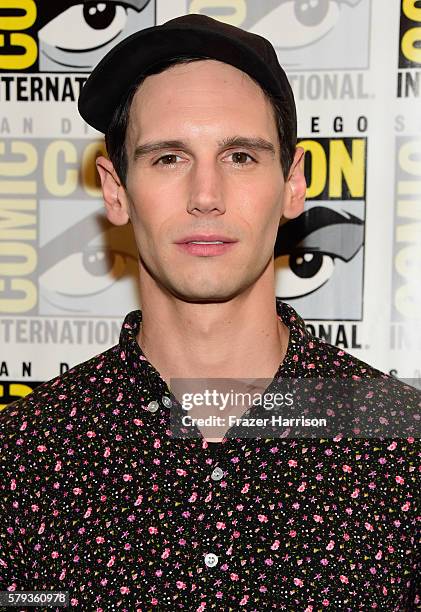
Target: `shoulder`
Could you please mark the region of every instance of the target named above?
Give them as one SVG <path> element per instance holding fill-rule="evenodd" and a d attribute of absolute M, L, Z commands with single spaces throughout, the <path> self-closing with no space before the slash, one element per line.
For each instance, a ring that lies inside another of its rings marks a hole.
<path fill-rule="evenodd" d="M 53 422 L 59 422 L 65 417 L 69 417 L 69 412 L 74 404 L 82 411 L 88 411 L 96 393 L 107 384 L 108 379 L 111 383 L 118 373 L 118 362 L 116 358 L 120 345 L 115 346 L 82 362 L 65 372 L 39 385 L 30 394 L 7 405 L 0 413 L 0 445 L 3 438 L 12 436 L 14 432 L 24 431 L 32 425 L 39 427 L 46 427 Z"/>

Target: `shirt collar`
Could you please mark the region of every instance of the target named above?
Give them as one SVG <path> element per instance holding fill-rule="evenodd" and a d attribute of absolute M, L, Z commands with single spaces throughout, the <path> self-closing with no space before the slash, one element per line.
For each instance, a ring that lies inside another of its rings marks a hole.
<path fill-rule="evenodd" d="M 142 319 L 142 311 L 138 309 L 130 312 L 126 315 L 121 329 L 119 343 L 119 359 L 123 361 L 124 365 L 137 380 L 141 382 L 146 401 L 155 397 L 164 395 L 169 393 L 167 385 L 153 365 L 149 362 L 138 343 L 136 338 Z M 284 302 L 276 296 L 276 305 L 277 315 L 290 330 L 287 352 L 273 379 L 280 377 L 298 377 L 301 371 L 301 361 L 300 356 L 304 349 L 304 339 L 310 336 L 310 332 L 306 329 L 304 321 L 290 305 Z"/>

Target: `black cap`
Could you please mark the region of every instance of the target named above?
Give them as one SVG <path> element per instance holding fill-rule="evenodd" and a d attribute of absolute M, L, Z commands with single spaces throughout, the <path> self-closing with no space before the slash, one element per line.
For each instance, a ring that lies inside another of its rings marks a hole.
<path fill-rule="evenodd" d="M 85 121 L 100 132 L 106 132 L 117 106 L 128 91 L 144 72 L 150 71 L 152 67 L 178 56 L 188 55 L 215 59 L 231 65 L 250 75 L 275 97 L 279 106 L 283 107 L 293 131 L 292 138 L 296 139 L 296 109 L 292 90 L 285 73 L 278 61 L 276 53 L 271 43 L 266 39 L 260 36 L 201 14 L 189 14 L 170 20 L 162 25 L 143 29 L 129 36 L 109 51 L 92 71 L 81 92 L 78 103 L 79 113 Z"/>

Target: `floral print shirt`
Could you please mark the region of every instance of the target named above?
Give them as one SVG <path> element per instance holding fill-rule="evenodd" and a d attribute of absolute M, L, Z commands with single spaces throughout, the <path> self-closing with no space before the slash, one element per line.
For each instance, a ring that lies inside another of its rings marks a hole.
<path fill-rule="evenodd" d="M 41 385 L 29 395 L 7 406 L 0 414 L 0 591 L 69 591 L 69 609 L 93 612 L 183 610 L 199 612 L 283 610 L 307 612 L 406 611 L 420 610 L 417 519 L 419 510 L 419 438 L 413 435 L 391 439 L 344 437 L 310 439 L 239 437 L 235 428 L 229 430 L 221 443 L 210 443 L 202 436 L 187 438 L 175 437 L 169 428 L 170 410 L 176 400 L 159 373 L 146 358 L 136 340 L 142 315 L 139 309 L 126 314 L 117 345 Z M 277 314 L 290 330 L 288 350 L 274 378 L 349 377 L 386 381 L 391 389 L 394 403 L 415 413 L 420 410 L 420 392 L 376 370 L 346 352 L 312 336 L 295 310 L 277 297 Z M 370 394 L 370 404 L 383 401 Z"/>

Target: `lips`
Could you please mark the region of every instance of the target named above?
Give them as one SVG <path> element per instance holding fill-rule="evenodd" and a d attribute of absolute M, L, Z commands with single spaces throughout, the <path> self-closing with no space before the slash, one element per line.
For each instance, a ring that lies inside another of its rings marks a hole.
<path fill-rule="evenodd" d="M 204 234 L 195 234 L 193 235 L 187 236 L 177 241 L 176 240 L 176 244 L 184 244 L 194 242 L 215 242 L 230 243 L 237 242 L 237 240 L 231 238 L 223 235 L 211 234 L 206 235 Z"/>

